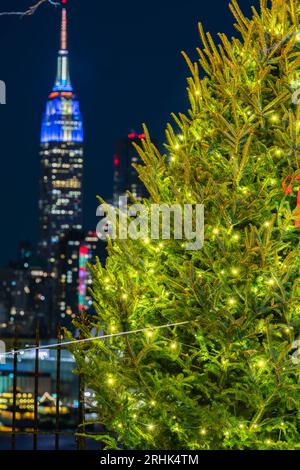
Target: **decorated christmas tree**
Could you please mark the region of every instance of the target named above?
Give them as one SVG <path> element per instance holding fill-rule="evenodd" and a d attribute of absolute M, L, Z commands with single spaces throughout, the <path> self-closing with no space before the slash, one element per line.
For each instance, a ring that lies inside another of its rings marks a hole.
<path fill-rule="evenodd" d="M 261 0 L 259 13 L 254 8 L 250 19 L 244 17 L 237 3 L 233 0 L 230 7 L 236 21 L 237 38 L 230 39 L 220 33 L 218 46 L 199 26 L 202 46 L 199 50 L 199 63 L 192 63 L 186 58 L 190 71 L 188 80 L 189 112 L 174 117 L 175 125 L 167 127 L 165 153 L 161 155 L 152 143 L 148 131 L 139 152 L 145 164 L 136 168 L 151 197 L 144 204 L 203 204 L 205 208 L 205 241 L 202 249 L 190 251 L 183 240 L 154 240 L 150 237 L 134 240 L 114 240 L 109 243 L 109 256 L 104 269 L 99 263 L 92 267 L 93 279 L 92 289 L 97 315 L 88 322 L 78 322 L 82 337 L 87 339 L 99 334 L 114 335 L 106 339 L 79 344 L 74 351 L 79 371 L 96 395 L 95 411 L 106 430 L 106 437 L 95 435 L 111 448 L 154 449 L 298 449 L 300 425 L 299 363 L 294 349 L 300 330 L 299 224 L 299 183 L 300 107 L 295 98 L 300 87 L 300 4 L 298 0 Z"/>

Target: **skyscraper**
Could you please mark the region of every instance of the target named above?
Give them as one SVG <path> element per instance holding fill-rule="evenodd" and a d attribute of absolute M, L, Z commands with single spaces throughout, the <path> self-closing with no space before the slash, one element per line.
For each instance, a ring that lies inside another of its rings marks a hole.
<path fill-rule="evenodd" d="M 135 164 L 142 164 L 141 160 L 136 150 L 133 145 L 133 143 L 140 145 L 142 140 L 146 136 L 143 134 L 138 134 L 132 131 L 128 136 L 119 140 L 117 144 L 116 152 L 114 156 L 114 188 L 113 201 L 114 205 L 118 206 L 120 196 L 124 196 L 128 190 L 137 200 L 141 200 L 142 198 L 147 197 L 148 193 L 144 185 L 140 179 L 136 170 L 132 165 Z"/>
<path fill-rule="evenodd" d="M 67 17 L 66 0 L 62 0 L 62 14 L 60 48 L 58 55 L 57 74 L 53 89 L 48 98 L 46 109 L 42 122 L 41 137 L 41 164 L 39 214 L 40 227 L 39 254 L 46 261 L 49 272 L 54 272 L 58 245 L 61 237 L 71 230 L 82 230 L 82 187 L 83 165 L 83 126 L 79 103 L 74 93 L 69 71 L 69 59 L 67 41 Z"/>

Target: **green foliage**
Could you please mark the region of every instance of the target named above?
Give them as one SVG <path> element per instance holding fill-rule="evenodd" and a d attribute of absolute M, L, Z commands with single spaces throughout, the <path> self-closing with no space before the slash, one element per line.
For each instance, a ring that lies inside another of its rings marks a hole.
<path fill-rule="evenodd" d="M 102 331 L 106 334 L 185 321 L 190 323 L 173 328 L 133 334 L 77 345 L 75 352 L 79 368 L 90 388 L 96 393 L 98 415 L 112 439 L 105 439 L 109 448 L 114 448 L 117 440 L 124 449 L 299 449 L 299 367 L 291 361 L 291 345 L 300 335 L 299 227 L 295 226 L 297 184 L 292 195 L 285 194 L 281 184 L 287 175 L 299 175 L 300 107 L 293 105 L 291 97 L 295 88 L 299 87 L 300 37 L 292 33 L 299 29 L 300 9 L 298 0 L 273 0 L 270 9 L 265 0 L 261 0 L 261 11 L 249 19 L 244 17 L 235 1 L 231 5 L 241 38 L 229 40 L 221 33 L 219 47 L 199 26 L 203 48 L 198 50 L 204 78 L 200 78 L 198 65 L 187 60 L 192 76 L 188 79 L 189 113 L 175 117 L 175 127 L 167 126 L 166 155 L 161 155 L 152 143 L 148 134 L 139 152 L 145 164 L 137 169 L 151 196 L 147 203 L 201 203 L 205 205 L 205 244 L 201 251 L 187 251 L 181 241 L 130 240 L 110 242 L 109 255 L 105 269 L 98 262 L 93 268 L 93 294 L 98 315 L 88 325 L 78 322 L 83 338 Z M 289 34 L 288 39 L 277 46 Z"/>

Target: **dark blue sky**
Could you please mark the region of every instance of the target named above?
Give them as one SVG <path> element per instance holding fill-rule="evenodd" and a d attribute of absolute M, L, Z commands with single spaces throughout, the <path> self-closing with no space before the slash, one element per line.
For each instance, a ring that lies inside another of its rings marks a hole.
<path fill-rule="evenodd" d="M 197 57 L 195 50 L 200 44 L 197 28 L 198 20 L 215 36 L 219 31 L 234 35 L 233 18 L 228 8 L 228 0 L 166 0 L 136 1 L 69 0 L 69 46 L 71 62 L 71 78 L 80 101 L 85 127 L 84 219 L 86 228 L 95 229 L 96 194 L 109 198 L 112 191 L 112 159 L 115 141 L 133 128 L 140 131 L 141 122 L 146 122 L 153 136 L 162 142 L 164 138 L 164 129 L 171 112 L 187 111 L 186 87 L 187 67 L 180 53 L 184 49 L 193 60 Z M 7 87 L 7 106 L 0 106 L 0 156 L 1 160 L 0 187 L 1 230 L 0 235 L 0 265 L 16 256 L 18 242 L 24 238 L 36 242 L 38 234 L 38 212 L 39 144 L 40 123 L 47 97 L 53 85 L 56 67 L 56 58 L 59 42 L 60 10 L 44 4 L 33 17 L 21 19 L 14 17 L 0 17 L 0 80 L 5 80 Z M 25 9 L 37 0 L 0 0 L 0 11 Z M 249 4 L 258 5 L 258 0 L 242 0 L 243 10 L 249 11 Z"/>

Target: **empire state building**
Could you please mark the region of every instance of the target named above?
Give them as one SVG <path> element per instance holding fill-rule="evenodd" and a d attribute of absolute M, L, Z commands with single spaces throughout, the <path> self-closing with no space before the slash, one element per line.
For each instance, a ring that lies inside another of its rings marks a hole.
<path fill-rule="evenodd" d="M 40 256 L 47 261 L 48 269 L 53 272 L 56 259 L 55 258 L 60 238 L 71 230 L 82 230 L 82 188 L 83 166 L 83 126 L 79 103 L 74 93 L 69 72 L 69 59 L 67 39 L 67 17 L 66 0 L 62 0 L 63 6 L 62 11 L 60 49 L 58 55 L 56 80 L 52 91 L 49 96 L 42 122 L 41 135 L 41 164 L 39 214 L 40 231 L 39 250 Z"/>

